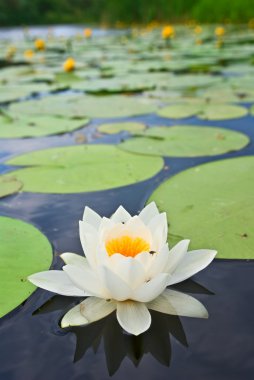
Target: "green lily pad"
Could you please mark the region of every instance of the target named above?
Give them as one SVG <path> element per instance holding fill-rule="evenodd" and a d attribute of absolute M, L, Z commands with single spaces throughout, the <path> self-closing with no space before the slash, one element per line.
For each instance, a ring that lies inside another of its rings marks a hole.
<path fill-rule="evenodd" d="M 196 116 L 201 119 L 212 120 L 223 120 L 239 118 L 247 115 L 248 111 L 245 107 L 227 104 L 207 104 L 201 101 L 200 103 L 187 103 L 170 105 L 161 109 L 156 113 L 160 116 L 168 118 L 173 118 L 175 119 Z"/>
<path fill-rule="evenodd" d="M 230 151 L 240 150 L 249 143 L 249 138 L 245 135 L 239 132 L 219 128 L 203 126 L 175 126 L 171 127 L 158 127 L 150 128 L 139 137 L 129 139 L 119 145 L 121 149 L 132 152 L 142 154 L 160 156 L 191 157 L 200 156 L 212 156 L 226 153 Z"/>
<path fill-rule="evenodd" d="M 71 193 L 92 191 L 108 189 L 127 185 L 147 179 L 151 177 L 161 170 L 163 166 L 163 161 L 161 158 L 147 157 L 124 152 L 114 146 L 104 145 L 84 145 L 80 146 L 76 146 L 56 148 L 38 151 L 19 156 L 7 162 L 12 165 L 31 166 L 17 170 L 11 173 L 24 183 L 23 191 L 37 192 L 42 193 Z"/>
<path fill-rule="evenodd" d="M 23 185 L 22 182 L 21 182 L 14 177 L 12 177 L 4 178 L 0 177 L 0 198 L 13 194 L 17 192 L 21 189 Z"/>
<path fill-rule="evenodd" d="M 131 116 L 151 113 L 155 111 L 157 107 L 151 100 L 140 97 L 132 97 L 120 95 L 99 96 L 92 96 L 81 95 L 77 96 L 55 96 L 47 97 L 37 100 L 33 100 L 20 103 L 12 104 L 10 108 L 11 112 L 16 115 L 24 114 L 29 115 L 58 115 L 63 117 L 78 118 L 88 117 L 95 118 L 107 118 Z"/>
<path fill-rule="evenodd" d="M 230 259 L 254 259 L 254 236 L 253 232 L 254 220 L 254 156 L 243 157 L 213 162 L 189 169 L 176 175 L 161 185 L 152 195 L 149 201 L 155 200 L 161 211 L 168 212 L 169 226 L 169 241 L 172 246 L 182 239 L 191 239 L 191 249 L 209 248 L 218 250 L 218 257 Z"/>
<path fill-rule="evenodd" d="M 52 259 L 52 249 L 50 244 L 46 237 L 41 232 L 31 225 L 19 220 L 6 217 L 0 217 L 0 234 L 1 238 L 0 251 L 0 317 L 5 315 L 25 301 L 35 290 L 35 286 L 28 282 L 27 276 L 36 272 L 47 270 L 50 266 Z"/>
<path fill-rule="evenodd" d="M 98 127 L 98 131 L 107 134 L 114 134 L 118 133 L 122 131 L 126 131 L 132 133 L 137 133 L 142 131 L 146 128 L 144 124 L 136 122 L 122 122 L 118 123 L 115 123 L 103 124 Z"/>
<path fill-rule="evenodd" d="M 0 117 L 0 138 L 11 138 L 32 137 L 36 137 L 57 134 L 70 132 L 88 124 L 89 120 L 87 118 L 77 120 L 45 115 L 39 116 L 39 115 L 20 117 L 16 117 L 9 114 Z"/>

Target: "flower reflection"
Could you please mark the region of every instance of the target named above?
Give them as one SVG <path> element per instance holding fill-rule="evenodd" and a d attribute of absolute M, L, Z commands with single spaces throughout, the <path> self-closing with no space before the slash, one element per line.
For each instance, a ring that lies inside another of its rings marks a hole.
<path fill-rule="evenodd" d="M 152 322 L 149 330 L 137 336 L 125 332 L 118 323 L 114 312 L 106 317 L 95 322 L 89 325 L 72 327 L 68 329 L 61 329 L 58 325 L 57 332 L 58 335 L 74 333 L 76 337 L 76 344 L 74 358 L 74 362 L 81 360 L 89 349 L 92 349 L 95 354 L 104 347 L 105 356 L 109 375 L 113 376 L 120 367 L 125 357 L 128 357 L 137 368 L 145 354 L 150 354 L 159 362 L 163 365 L 169 366 L 171 361 L 171 335 L 183 346 L 188 347 L 187 338 L 180 318 L 176 315 L 169 315 L 161 313 L 155 311 L 151 311 L 152 317 Z M 58 310 L 60 319 L 61 319 L 67 309 L 71 306 L 78 303 L 78 298 L 67 298 L 62 296 L 56 295 L 40 307 L 34 314 L 44 314 Z M 188 293 L 205 294 L 214 294 L 201 285 L 191 280 L 188 280 L 176 286 L 176 290 Z"/>

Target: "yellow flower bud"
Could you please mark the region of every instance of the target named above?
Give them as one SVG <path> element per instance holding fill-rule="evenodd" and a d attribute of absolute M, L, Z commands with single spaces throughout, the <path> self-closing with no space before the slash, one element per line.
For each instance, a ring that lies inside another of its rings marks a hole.
<path fill-rule="evenodd" d="M 90 28 L 86 28 L 86 30 L 85 28 L 83 32 L 85 37 L 87 38 L 91 38 L 92 36 L 92 30 Z"/>
<path fill-rule="evenodd" d="M 168 39 L 174 37 L 175 31 L 174 32 L 174 27 L 169 25 L 167 26 L 165 26 L 162 30 L 161 34 L 163 39 Z"/>
<path fill-rule="evenodd" d="M 45 41 L 42 39 L 36 39 L 34 43 L 35 46 L 37 50 L 45 50 L 46 46 Z"/>
<path fill-rule="evenodd" d="M 67 59 L 66 60 L 63 65 L 63 68 L 65 72 L 70 72 L 74 70 L 75 68 L 76 63 L 74 59 L 71 57 L 70 57 Z"/>
<path fill-rule="evenodd" d="M 225 29 L 221 26 L 219 26 L 215 28 L 215 34 L 217 37 L 221 37 L 224 36 L 225 32 Z"/>
<path fill-rule="evenodd" d="M 34 51 L 30 49 L 26 50 L 24 52 L 24 58 L 29 59 L 33 58 L 34 54 Z"/>
<path fill-rule="evenodd" d="M 197 34 L 201 34 L 203 29 L 202 28 L 201 26 L 197 25 L 194 30 L 194 33 Z"/>

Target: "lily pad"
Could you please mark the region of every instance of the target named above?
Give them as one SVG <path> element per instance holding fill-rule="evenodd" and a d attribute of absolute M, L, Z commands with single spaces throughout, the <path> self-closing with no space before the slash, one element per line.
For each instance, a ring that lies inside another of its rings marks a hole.
<path fill-rule="evenodd" d="M 18 169 L 11 173 L 24 183 L 23 191 L 37 192 L 42 193 L 71 193 L 101 190 L 114 188 L 135 183 L 150 178 L 162 169 L 164 161 L 160 158 L 148 157 L 128 153 L 122 151 L 116 147 L 107 145 L 82 145 L 49 149 L 25 154 L 8 161 L 8 164 L 13 165 L 29 166 L 31 167 Z"/>
<path fill-rule="evenodd" d="M 0 252 L 0 317 L 4 316 L 23 302 L 32 294 L 35 289 L 34 285 L 27 281 L 27 276 L 36 272 L 47 270 L 50 266 L 52 259 L 52 249 L 50 244 L 46 237 L 41 232 L 31 225 L 19 220 L 6 217 L 0 217 L 0 233 L 1 237 Z"/>
<path fill-rule="evenodd" d="M 12 116 L 10 113 L 0 117 L 0 138 L 9 138 L 32 137 L 36 137 L 57 134 L 70 132 L 79 128 L 85 125 L 90 121 L 86 118 L 77 120 L 45 115 L 46 116 L 33 115 L 35 116 L 18 117 Z"/>
<path fill-rule="evenodd" d="M 139 97 L 132 97 L 119 95 L 99 96 L 92 96 L 80 95 L 78 96 L 54 96 L 20 103 L 12 104 L 10 108 L 11 112 L 17 115 L 23 114 L 32 115 L 39 114 L 56 115 L 64 117 L 77 118 L 89 117 L 94 118 L 107 118 L 131 116 L 152 113 L 158 108 L 153 101 Z"/>
<path fill-rule="evenodd" d="M 139 137 L 129 139 L 119 145 L 121 149 L 132 152 L 142 154 L 161 156 L 190 157 L 203 156 L 210 156 L 222 154 L 241 149 L 249 143 L 249 138 L 245 135 L 239 132 L 228 130 L 221 128 L 202 126 L 187 126 L 162 127 L 158 127 L 150 128 Z"/>
<path fill-rule="evenodd" d="M 2 178 L 0 176 L 0 198 L 13 194 L 17 192 L 21 189 L 23 185 L 22 182 L 21 182 L 14 177 Z"/>
<path fill-rule="evenodd" d="M 103 124 L 98 127 L 98 131 L 107 134 L 114 134 L 118 133 L 122 131 L 126 131 L 132 133 L 137 133 L 142 131 L 146 128 L 144 124 L 135 122 L 123 122 L 119 123 L 115 123 Z"/>
<path fill-rule="evenodd" d="M 218 257 L 230 259 L 254 259 L 254 236 L 253 232 L 254 220 L 254 156 L 243 157 L 213 162 L 192 168 L 174 176 L 161 185 L 152 195 L 149 201 L 155 200 L 160 209 L 168 213 L 169 221 L 169 241 L 172 246 L 181 239 L 191 239 L 191 249 L 209 248 L 218 250 Z"/>
<path fill-rule="evenodd" d="M 191 117 L 192 116 L 196 116 L 201 119 L 212 120 L 223 120 L 239 118 L 248 115 L 248 110 L 244 107 L 235 105 L 225 104 L 207 104 L 202 102 L 198 104 L 190 103 L 169 105 L 169 106 L 159 109 L 160 110 L 156 113 L 160 116 L 168 118 L 174 118 L 174 119 Z"/>

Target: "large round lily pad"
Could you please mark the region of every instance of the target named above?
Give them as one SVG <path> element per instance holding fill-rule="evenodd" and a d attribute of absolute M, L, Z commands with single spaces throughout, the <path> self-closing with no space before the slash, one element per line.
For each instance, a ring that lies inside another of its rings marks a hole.
<path fill-rule="evenodd" d="M 115 123 L 103 124 L 98 127 L 98 131 L 107 134 L 115 134 L 120 132 L 125 131 L 132 133 L 136 133 L 141 132 L 145 129 L 145 125 L 141 123 L 135 122 L 118 122 L 120 123 Z"/>
<path fill-rule="evenodd" d="M 1 238 L 0 251 L 0 318 L 19 305 L 29 297 L 35 289 L 34 285 L 27 281 L 27 276 L 36 272 L 47 270 L 50 266 L 52 259 L 52 249 L 50 244 L 46 237 L 38 230 L 34 227 L 22 221 L 6 217 L 0 217 L 0 234 Z"/>
<path fill-rule="evenodd" d="M 44 115 L 40 116 L 38 115 L 22 117 L 13 117 L 10 113 L 9 117 L 4 116 L 0 117 L 0 138 L 9 138 L 32 137 L 36 137 L 57 134 L 69 132 L 77 129 L 87 124 L 90 121 L 87 118 L 75 120 L 76 119 L 60 118 L 62 117 Z"/>
<path fill-rule="evenodd" d="M 172 246 L 180 240 L 187 238 L 191 239 L 191 249 L 209 248 L 218 250 L 218 257 L 232 259 L 254 259 L 254 236 L 253 232 L 254 220 L 254 156 L 243 157 L 213 162 L 189 169 L 176 175 L 161 185 L 152 195 L 149 201 L 154 200 L 160 209 L 168 213 L 169 227 L 169 241 Z"/>
<path fill-rule="evenodd" d="M 13 194 L 17 192 L 21 189 L 23 185 L 22 182 L 21 182 L 14 177 L 13 177 L 9 176 L 11 177 L 5 178 L 0 177 L 0 198 Z"/>
<path fill-rule="evenodd" d="M 209 156 L 222 154 L 241 149 L 248 144 L 249 140 L 247 136 L 238 132 L 220 128 L 200 126 L 175 126 L 171 127 L 157 127 L 151 128 L 144 132 L 141 137 L 138 137 L 127 140 L 119 145 L 121 149 L 132 152 L 160 156 L 190 157 L 201 156 Z"/>
<path fill-rule="evenodd" d="M 8 161 L 8 164 L 14 165 L 31 166 L 13 171 L 10 175 L 14 175 L 24 183 L 23 191 L 46 193 L 73 193 L 108 189 L 126 185 L 141 181 L 153 176 L 163 168 L 163 160 L 160 158 L 146 157 L 121 151 L 117 147 L 106 145 L 82 145 L 49 149 L 30 153 L 20 156 Z"/>

